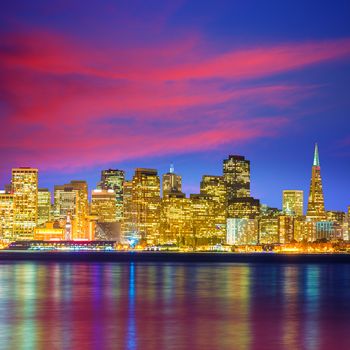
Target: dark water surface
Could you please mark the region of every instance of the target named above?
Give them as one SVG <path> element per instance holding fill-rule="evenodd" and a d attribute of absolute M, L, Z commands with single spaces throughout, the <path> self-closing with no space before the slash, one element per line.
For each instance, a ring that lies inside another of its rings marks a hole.
<path fill-rule="evenodd" d="M 0 264 L 0 349 L 321 349 L 350 349 L 350 264 L 299 265 L 285 264 L 228 264 L 212 263 L 208 264 L 164 263 L 56 263 L 11 262 Z"/>

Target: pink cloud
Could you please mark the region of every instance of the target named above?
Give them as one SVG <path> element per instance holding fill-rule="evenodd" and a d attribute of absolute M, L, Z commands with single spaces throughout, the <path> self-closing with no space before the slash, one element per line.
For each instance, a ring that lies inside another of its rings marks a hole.
<path fill-rule="evenodd" d="M 260 77 L 301 68 L 313 64 L 350 57 L 350 38 L 342 39 L 302 42 L 291 42 L 286 44 L 264 45 L 247 48 L 234 48 L 227 52 L 214 54 L 215 50 L 204 46 L 201 39 L 196 35 L 164 45 L 142 48 L 125 48 L 121 47 L 116 49 L 98 47 L 92 48 L 56 34 L 48 33 L 35 33 L 30 35 L 17 34 L 9 35 L 0 39 L 5 47 L 10 49 L 0 51 L 0 60 L 4 66 L 29 69 L 40 72 L 59 74 L 79 74 L 111 79 L 126 79 L 140 81 L 146 80 L 161 81 L 220 78 L 229 79 L 247 79 Z"/>
<path fill-rule="evenodd" d="M 185 132 L 180 126 L 171 129 L 161 128 L 151 128 L 146 125 L 140 126 L 141 131 L 134 133 L 132 129 L 126 128 L 109 130 L 106 126 L 96 129 L 89 127 L 83 128 L 80 133 L 68 131 L 63 129 L 51 130 L 47 132 L 33 132 L 30 138 L 17 139 L 16 146 L 27 151 L 26 153 L 18 153 L 16 161 L 28 165 L 34 158 L 40 169 L 70 169 L 112 162 L 116 160 L 120 161 L 157 155 L 174 154 L 208 150 L 218 148 L 226 144 L 246 142 L 259 137 L 273 136 L 277 130 L 288 122 L 283 116 L 277 118 L 258 118 L 246 122 L 240 121 L 227 121 L 221 122 L 212 129 L 188 128 Z M 111 135 L 115 131 L 115 138 Z"/>
<path fill-rule="evenodd" d="M 7 131 L 0 140 L 0 148 L 13 150 L 12 154 L 18 163 L 34 160 L 47 168 L 73 168 L 149 156 L 214 149 L 228 143 L 246 142 L 261 137 L 271 137 L 288 123 L 284 110 L 313 93 L 316 87 L 294 85 L 250 83 L 256 79 L 329 61 L 342 59 L 350 56 L 350 39 L 231 49 L 227 53 L 205 54 L 203 41 L 196 36 L 149 49 L 102 48 L 98 49 L 74 42 L 59 35 L 35 33 L 30 35 L 12 35 L 0 39 L 0 73 L 2 77 L 0 85 L 0 96 L 6 107 L 3 123 Z M 274 117 L 262 115 L 259 111 L 267 106 L 274 111 Z"/>

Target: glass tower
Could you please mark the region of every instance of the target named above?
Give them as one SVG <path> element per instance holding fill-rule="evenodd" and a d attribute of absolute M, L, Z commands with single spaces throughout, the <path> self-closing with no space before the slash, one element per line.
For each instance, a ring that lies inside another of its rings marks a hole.
<path fill-rule="evenodd" d="M 312 169 L 312 172 L 310 188 L 308 203 L 307 216 L 309 218 L 316 221 L 324 220 L 326 217 L 324 202 L 323 188 L 322 186 L 321 171 L 319 157 L 318 146 L 316 143 L 315 147 L 314 158 Z"/>

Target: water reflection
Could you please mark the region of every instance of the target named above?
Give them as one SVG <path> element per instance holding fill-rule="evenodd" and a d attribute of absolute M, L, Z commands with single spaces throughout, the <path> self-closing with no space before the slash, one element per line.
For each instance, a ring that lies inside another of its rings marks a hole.
<path fill-rule="evenodd" d="M 350 267 L 346 265 L 286 265 L 222 264 L 122 264 L 106 263 L 100 264 L 8 263 L 0 265 L 0 349 L 211 349 L 338 349 L 350 349 L 350 341 L 346 335 L 350 318 Z"/>

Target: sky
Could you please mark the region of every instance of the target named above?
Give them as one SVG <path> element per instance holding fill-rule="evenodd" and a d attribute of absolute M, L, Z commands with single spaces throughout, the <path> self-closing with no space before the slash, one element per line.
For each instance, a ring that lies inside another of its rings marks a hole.
<path fill-rule="evenodd" d="M 0 3 L 0 188 L 10 181 L 12 167 L 30 166 L 39 168 L 39 187 L 50 187 L 74 180 L 87 180 L 92 190 L 99 180 L 101 169 L 116 168 L 125 169 L 127 178 L 131 178 L 136 167 L 149 167 L 158 169 L 160 175 L 168 171 L 170 163 L 174 163 L 176 173 L 183 175 L 183 190 L 187 193 L 198 193 L 202 174 L 222 175 L 222 160 L 230 154 L 243 155 L 251 161 L 251 181 L 252 195 L 270 206 L 281 207 L 282 189 L 303 189 L 308 194 L 315 141 L 319 144 L 326 210 L 345 210 L 350 203 L 350 2 L 345 0 L 321 1 L 281 0 L 215 0 L 187 1 L 183 0 L 73 1 L 23 1 L 14 0 Z"/>

